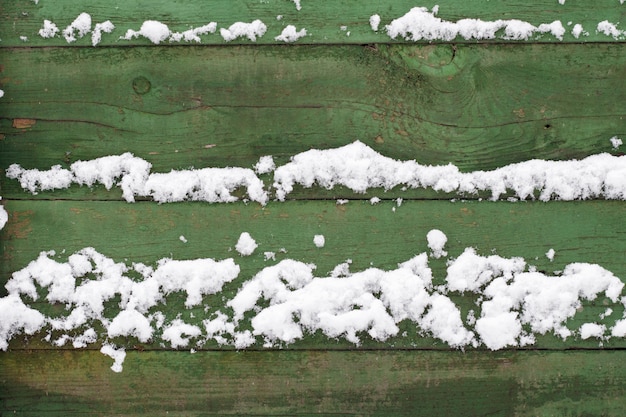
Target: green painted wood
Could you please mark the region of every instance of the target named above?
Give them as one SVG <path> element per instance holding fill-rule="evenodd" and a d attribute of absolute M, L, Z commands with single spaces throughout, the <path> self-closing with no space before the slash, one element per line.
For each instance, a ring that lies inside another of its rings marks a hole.
<path fill-rule="evenodd" d="M 424 164 L 454 163 L 464 170 L 488 169 L 533 158 L 560 159 L 578 158 L 601 152 L 620 153 L 612 148 L 609 137 L 626 135 L 624 88 L 626 62 L 621 46 L 611 44 L 580 45 L 498 45 L 339 47 L 130 48 L 80 49 L 60 48 L 2 50 L 1 83 L 6 95 L 0 101 L 0 170 L 18 162 L 25 167 L 47 169 L 51 166 L 129 151 L 151 162 L 155 173 L 186 167 L 231 166 L 251 167 L 263 155 L 274 155 L 277 164 L 286 163 L 291 155 L 313 148 L 333 148 L 359 139 L 384 155 L 399 159 L 415 159 Z M 119 198 L 119 191 L 95 194 L 85 189 L 41 194 L 42 198 Z M 32 198 L 2 175 L 0 181 L 4 198 Z M 138 81 L 149 81 L 149 91 L 139 90 Z M 428 194 L 398 194 L 402 196 L 438 197 Z"/>
<path fill-rule="evenodd" d="M 625 351 L 507 352 L 486 354 L 454 352 L 326 352 L 322 351 L 292 352 L 286 351 L 266 353 L 258 352 L 129 352 L 121 375 L 109 371 L 110 359 L 94 351 L 61 352 L 47 351 L 24 351 L 0 354 L 0 410 L 3 415 L 30 416 L 81 415 L 100 416 L 123 415 L 145 416 L 164 415 L 194 416 L 237 415 L 344 415 L 418 416 L 449 415 L 539 416 L 566 415 L 621 416 L 626 405 L 626 355 Z"/>
<path fill-rule="evenodd" d="M 117 262 L 141 262 L 152 265 L 165 256 L 180 259 L 210 258 L 219 259 L 233 258 L 242 268 L 238 278 L 225 286 L 221 293 L 205 297 L 202 305 L 189 309 L 184 307 L 185 295 L 179 293 L 168 296 L 167 307 L 158 306 L 170 320 L 180 314 L 191 323 L 199 323 L 214 312 L 225 308 L 224 298 L 231 299 L 243 284 L 262 269 L 284 259 L 293 259 L 317 265 L 316 276 L 326 276 L 337 265 L 351 258 L 351 270 L 357 272 L 372 266 L 388 270 L 422 252 L 428 252 L 426 233 L 436 227 L 448 235 L 448 258 L 456 258 L 467 247 L 473 247 L 482 255 L 498 254 L 504 257 L 523 257 L 528 263 L 549 274 L 561 270 L 571 262 L 586 262 L 599 264 L 625 281 L 626 229 L 623 203 L 603 201 L 541 203 L 408 201 L 398 207 L 391 201 L 373 206 L 361 200 L 338 206 L 332 201 L 308 201 L 304 202 L 271 203 L 264 208 L 256 204 L 211 205 L 199 203 L 164 204 L 142 203 L 62 201 L 7 201 L 5 206 L 10 216 L 7 226 L 0 232 L 1 280 L 2 288 L 13 272 L 24 267 L 42 251 L 56 250 L 59 261 L 66 262 L 69 255 L 89 245 Z M 414 323 L 404 323 L 400 327 L 409 334 L 405 337 L 398 336 L 382 343 L 363 336 L 363 348 L 390 348 L 449 349 L 445 343 L 417 334 Z M 573 330 L 586 322 L 595 321 L 609 306 L 615 311 L 603 321 L 610 328 L 622 315 L 624 307 L 602 297 L 587 303 L 568 324 Z M 600 342 L 595 339 L 581 340 L 575 337 L 565 340 L 547 334 L 538 338 L 535 347 L 551 349 L 573 348 L 598 348 Z M 333 340 L 316 333 L 288 346 L 293 349 L 342 349 L 355 347 L 350 342 Z M 242 257 L 233 249 L 241 232 L 249 232 L 259 245 L 253 256 Z M 11 344 L 11 349 L 52 348 L 37 335 L 33 337 L 16 337 Z M 466 317 L 468 310 L 476 308 L 477 295 L 451 294 L 452 298 Z M 444 284 L 446 259 L 430 260 L 435 285 Z M 56 308 L 37 302 L 32 305 L 48 314 L 62 314 L 62 305 Z M 323 248 L 316 248 L 312 241 L 315 234 L 323 234 L 327 242 Z M 625 347 L 626 340 L 615 338 L 602 344 L 606 347 Z M 107 313 L 112 319 L 118 312 L 117 303 L 111 303 Z M 544 254 L 552 247 L 556 252 L 555 260 L 551 263 Z M 138 341 L 131 339 L 114 341 L 129 348 Z M 276 261 L 264 260 L 265 251 L 276 252 Z M 222 349 L 212 340 L 205 348 Z M 161 349 L 158 345 L 148 345 L 145 349 Z M 182 235 L 187 239 L 185 244 L 178 238 Z"/>
<path fill-rule="evenodd" d="M 117 26 L 113 32 L 102 36 L 101 46 L 149 44 L 147 39 L 119 40 L 129 29 L 138 30 L 145 20 L 157 20 L 166 24 L 174 31 L 182 31 L 214 21 L 218 24 L 218 33 L 202 36 L 202 44 L 225 44 L 219 33 L 219 28 L 227 28 L 236 21 L 250 22 L 256 19 L 262 20 L 268 27 L 266 34 L 256 41 L 260 44 L 280 43 L 274 39 L 289 24 L 306 29 L 310 35 L 298 42 L 321 44 L 358 44 L 388 42 L 392 41 L 384 32 L 384 25 L 405 14 L 413 7 L 420 6 L 430 8 L 439 5 L 439 18 L 451 21 L 467 18 L 478 18 L 483 20 L 518 19 L 537 25 L 560 19 L 567 30 L 563 42 L 611 42 L 613 38 L 596 33 L 597 24 L 605 19 L 616 24 L 626 22 L 626 9 L 616 0 L 568 1 L 562 6 L 555 0 L 537 0 L 530 2 L 512 2 L 504 0 L 494 0 L 487 2 L 469 2 L 461 0 L 445 0 L 416 2 L 404 0 L 382 3 L 376 0 L 339 0 L 320 2 L 301 0 L 301 10 L 297 11 L 293 0 L 216 0 L 207 5 L 203 0 L 191 0 L 181 3 L 168 1 L 134 1 L 110 0 L 105 3 L 93 0 L 64 0 L 52 1 L 14 0 L 0 6 L 0 47 L 15 46 L 68 46 L 64 38 L 44 39 L 37 35 L 45 20 L 52 20 L 62 31 L 82 12 L 91 13 L 93 24 L 109 20 Z M 582 24 L 589 35 L 577 39 L 570 33 L 573 24 Z M 379 32 L 372 31 L 368 19 L 374 14 L 379 14 L 382 20 Z M 91 40 L 89 35 L 69 45 L 72 46 L 91 46 Z M 542 35 L 540 42 L 559 42 L 554 36 Z M 247 40 L 237 40 L 232 43 L 251 43 Z"/>

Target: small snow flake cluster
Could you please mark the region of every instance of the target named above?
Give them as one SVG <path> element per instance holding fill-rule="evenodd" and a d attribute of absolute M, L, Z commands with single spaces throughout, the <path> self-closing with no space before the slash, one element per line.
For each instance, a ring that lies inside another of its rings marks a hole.
<path fill-rule="evenodd" d="M 600 198 L 626 200 L 626 156 L 614 156 L 606 153 L 590 156 L 581 160 L 558 161 L 532 160 L 509 165 L 490 171 L 462 172 L 452 164 L 436 166 L 423 165 L 413 160 L 400 161 L 385 157 L 358 140 L 351 144 L 335 149 L 317 150 L 313 149 L 293 156 L 285 165 L 276 167 L 272 158 L 264 155 L 255 166 L 256 172 L 262 174 L 274 171 L 273 186 L 276 198 L 281 202 L 292 192 L 296 184 L 309 188 L 316 185 L 329 189 L 340 185 L 359 193 L 365 193 L 371 188 L 389 189 L 399 186 L 410 188 L 430 188 L 436 191 L 453 192 L 470 195 L 483 191 L 491 191 L 493 201 L 508 191 L 513 191 L 518 199 L 538 199 L 542 201 Z M 168 173 L 150 173 L 151 163 L 129 153 L 107 156 L 88 161 L 76 161 L 67 170 L 57 165 L 48 170 L 26 169 L 14 163 L 6 171 L 6 177 L 19 180 L 22 188 L 32 193 L 69 187 L 73 184 L 92 186 L 99 183 L 108 188 L 119 186 L 126 201 L 133 202 L 136 197 L 150 197 L 159 202 L 195 201 L 218 202 L 232 202 L 238 199 L 231 193 L 238 188 L 245 187 L 250 200 L 266 204 L 271 196 L 265 184 L 252 169 L 239 167 L 174 170 Z M 614 148 L 620 145 L 620 139 L 611 138 Z"/>
<path fill-rule="evenodd" d="M 62 35 L 68 43 L 76 42 L 77 38 L 82 38 L 90 32 L 92 32 L 92 43 L 93 47 L 100 43 L 101 39 L 102 33 L 111 33 L 115 27 L 112 22 L 108 20 L 104 22 L 97 23 L 92 31 L 92 20 L 91 15 L 83 12 L 77 16 L 75 20 L 62 31 Z M 39 31 L 39 35 L 43 38 L 54 38 L 60 31 L 56 24 L 48 20 L 44 20 L 43 26 Z"/>
<path fill-rule="evenodd" d="M 621 280 L 599 265 L 580 263 L 569 264 L 559 274 L 549 275 L 538 272 L 521 258 L 504 258 L 497 255 L 482 256 L 472 248 L 466 248 L 457 258 L 447 258 L 447 272 L 443 285 L 434 285 L 429 259 L 445 256 L 446 235 L 441 230 L 433 230 L 426 235 L 431 254 L 422 253 L 390 270 L 371 268 L 358 272 L 350 272 L 350 260 L 338 265 L 325 277 L 314 276 L 315 265 L 286 258 L 262 269 L 250 278 L 239 280 L 240 268 L 231 257 L 220 261 L 208 258 L 189 260 L 160 259 L 154 267 L 141 263 L 119 263 L 88 247 L 70 255 L 65 262 L 58 261 L 54 252 L 43 252 L 24 268 L 14 273 L 5 286 L 9 295 L 0 298 L 0 349 L 7 350 L 10 340 L 22 334 L 48 333 L 43 339 L 57 347 L 70 343 L 77 349 L 99 342 L 102 353 L 114 359 L 113 370 L 120 373 L 125 356 L 124 348 L 116 346 L 116 338 L 130 338 L 143 343 L 156 343 L 175 349 L 202 348 L 210 342 L 242 349 L 261 343 L 266 347 L 282 347 L 317 332 L 334 339 L 341 338 L 359 346 L 364 336 L 381 343 L 393 337 L 401 337 L 400 324 L 409 322 L 421 336 L 434 338 L 454 348 L 485 346 L 493 350 L 534 344 L 537 335 L 552 334 L 564 339 L 571 337 L 596 338 L 601 341 L 626 336 L 626 318 L 609 320 L 613 310 L 608 308 L 596 319 L 576 327 L 571 321 L 583 303 L 603 297 L 613 303 L 626 304 Z M 161 310 L 171 298 L 183 295 L 185 308 L 194 308 L 193 324 L 179 315 L 169 317 Z M 477 312 L 472 311 L 464 318 L 453 299 L 460 295 L 474 295 Z M 258 244 L 244 231 L 236 244 L 241 255 L 251 255 Z M 204 297 L 223 294 L 220 310 L 210 312 Z M 38 310 L 45 302 L 53 305 L 65 305 L 65 311 L 47 315 Z M 239 282 L 239 290 L 228 298 L 222 291 L 225 284 Z M 323 235 L 315 235 L 314 242 L 319 247 L 323 246 Z M 275 259 L 275 253 L 265 252 L 265 259 Z M 204 307 L 204 317 L 196 312 Z"/>

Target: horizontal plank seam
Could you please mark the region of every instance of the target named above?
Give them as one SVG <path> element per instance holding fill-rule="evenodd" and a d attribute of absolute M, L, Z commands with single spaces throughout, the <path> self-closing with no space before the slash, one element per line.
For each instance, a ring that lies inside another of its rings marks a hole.
<path fill-rule="evenodd" d="M 199 43 L 193 44 L 169 44 L 161 43 L 157 45 L 149 43 L 136 44 L 103 45 L 99 45 L 95 47 L 90 45 L 61 45 L 0 46 L 0 50 L 18 50 L 41 49 L 90 49 L 147 47 L 156 48 L 187 48 L 191 47 L 214 48 L 261 47 L 281 47 L 285 48 L 306 46 L 311 47 L 319 46 L 330 47 L 360 46 L 365 47 L 376 45 L 421 45 L 425 46 L 440 45 L 472 45 L 517 46 L 540 45 L 559 45 L 563 46 L 580 45 L 597 45 L 599 44 L 626 45 L 626 41 L 606 40 L 599 40 L 597 41 L 588 41 L 584 42 L 578 41 L 567 42 L 557 41 L 534 41 L 530 42 L 520 41 L 507 42 L 501 41 L 450 41 L 446 42 L 434 41 L 404 42 L 368 42 L 342 43 L 338 42 L 322 43 L 296 43 L 292 44 L 276 43 L 253 43 L 249 42 L 243 43 L 231 43 L 218 44 L 214 43 L 208 44 Z"/>

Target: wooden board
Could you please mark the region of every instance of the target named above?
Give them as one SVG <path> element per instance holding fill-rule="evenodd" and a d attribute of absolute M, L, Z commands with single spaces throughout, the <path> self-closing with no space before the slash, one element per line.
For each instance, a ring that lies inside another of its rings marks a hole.
<path fill-rule="evenodd" d="M 129 151 L 151 163 L 155 173 L 191 167 L 252 167 L 262 155 L 273 155 L 279 166 L 305 150 L 334 148 L 360 140 L 384 156 L 434 165 L 456 164 L 462 171 L 486 170 L 535 158 L 563 160 L 606 152 L 622 156 L 609 138 L 626 136 L 625 34 L 615 38 L 597 32 L 597 23 L 606 20 L 625 30 L 626 7 L 616 0 L 578 1 L 539 0 L 530 2 L 445 0 L 418 4 L 408 1 L 301 1 L 301 10 L 290 0 L 161 1 L 17 0 L 0 4 L 0 172 L 0 194 L 10 219 L 0 234 L 0 298 L 8 294 L 3 285 L 43 251 L 54 250 L 59 261 L 88 246 L 119 262 L 155 264 L 159 259 L 234 258 L 242 272 L 218 294 L 206 296 L 202 306 L 186 309 L 182 293 L 168 295 L 164 315 L 197 324 L 218 309 L 261 269 L 287 258 L 317 264 L 315 276 L 327 276 L 335 266 L 349 259 L 354 272 L 373 267 L 389 270 L 419 253 L 428 252 L 426 234 L 437 227 L 448 235 L 448 258 L 430 259 L 435 285 L 443 284 L 448 261 L 473 246 L 479 254 L 522 258 L 545 274 L 556 274 L 573 261 L 599 264 L 626 282 L 626 230 L 624 201 L 540 202 L 485 201 L 486 194 L 468 196 L 424 190 L 374 189 L 363 195 L 344 189 L 297 188 L 286 202 L 224 204 L 124 202 L 119 189 L 78 187 L 30 195 L 3 174 L 12 163 L 40 169 Z M 449 415 L 622 415 L 626 404 L 625 339 L 538 336 L 534 346 L 492 352 L 483 346 L 461 351 L 420 332 L 412 322 L 402 322 L 400 335 L 381 342 L 363 335 L 360 346 L 316 332 L 280 349 L 257 346 L 241 351 L 212 342 L 192 353 L 152 342 L 140 343 L 130 336 L 109 340 L 128 351 L 122 374 L 110 371 L 112 360 L 99 352 L 102 340 L 78 351 L 44 342 L 46 332 L 13 338 L 7 352 L 0 352 L 0 415 L 383 415 L 388 416 Z M 562 41 L 547 33 L 522 42 L 509 40 L 412 42 L 388 37 L 383 26 L 417 6 L 436 7 L 441 19 L 519 19 L 535 25 L 560 20 L 567 30 Z M 145 20 L 158 20 L 177 32 L 216 21 L 217 33 L 201 36 L 201 43 L 153 44 L 145 38 L 121 40 L 127 29 L 138 30 Z M 47 18 L 64 30 L 81 12 L 89 12 L 95 24 L 110 19 L 117 27 L 92 48 L 90 34 L 70 44 L 60 35 L 46 40 L 37 34 Z M 588 321 L 612 325 L 624 315 L 624 305 L 601 297 L 584 303 L 566 324 L 573 329 Z M 226 44 L 218 29 L 256 19 L 264 20 L 268 32 L 255 42 L 240 38 Z M 261 245 L 253 255 L 243 258 L 232 249 L 244 230 Z M 274 38 L 290 23 L 310 34 L 293 45 L 284 45 Z M 477 305 L 477 294 L 449 294 L 464 316 Z M 32 302 L 41 312 L 63 311 L 63 306 Z M 576 39 L 570 32 L 576 23 L 590 34 Z M 381 15 L 380 31 L 371 30 L 369 16 Z M 107 304 L 108 319 L 119 309 L 115 299 Z M 326 236 L 323 249 L 313 244 L 315 234 Z M 276 252 L 276 260 L 265 259 L 264 251 Z M 552 261 L 545 254 L 551 247 L 557 253 Z M 383 199 L 377 206 L 369 203 L 371 196 Z M 260 176 L 269 187 L 272 174 Z"/>
<path fill-rule="evenodd" d="M 415 159 L 424 164 L 455 164 L 465 171 L 493 168 L 534 158 L 557 159 L 580 158 L 600 152 L 621 153 L 613 148 L 609 139 L 626 133 L 623 81 L 626 77 L 626 62 L 619 44 L 583 45 L 504 45 L 339 47 L 131 48 L 86 50 L 64 48 L 3 50 L 2 87 L 6 93 L 0 104 L 0 169 L 19 162 L 26 168 L 48 169 L 56 163 L 66 167 L 72 162 L 129 151 L 153 163 L 153 172 L 167 172 L 172 169 L 233 166 L 252 167 L 262 155 L 273 155 L 277 164 L 286 163 L 291 156 L 312 148 L 332 148 L 360 140 L 382 154 L 397 159 Z M 120 192 L 100 194 L 74 189 L 68 193 L 40 195 L 45 198 L 119 198 Z M 4 198 L 32 198 L 16 188 L 18 183 L 1 176 L 0 184 Z M 135 91 L 140 78 L 150 81 L 149 92 Z"/>
<path fill-rule="evenodd" d="M 331 415 L 429 416 L 436 415 L 472 416 L 481 415 L 509 416 L 567 415 L 620 416 L 625 406 L 626 360 L 624 351 L 507 352 L 491 353 L 376 351 L 354 352 L 349 351 L 215 352 L 130 352 L 121 375 L 109 371 L 109 359 L 95 351 L 22 351 L 0 356 L 0 391 L 4 393 L 0 405 L 6 414 L 22 416 L 65 415 L 109 416 L 114 415 L 150 416 L 159 415 L 288 415 L 292 416 Z"/>
<path fill-rule="evenodd" d="M 416 6 L 427 7 L 430 11 L 434 6 L 439 5 L 438 17 L 453 22 L 466 17 L 491 21 L 502 19 L 517 19 L 537 25 L 560 20 L 567 31 L 562 41 L 548 34 L 537 37 L 540 42 L 612 42 L 612 37 L 597 33 L 596 29 L 599 22 L 606 20 L 618 25 L 626 20 L 626 9 L 616 0 L 576 1 L 569 0 L 562 5 L 556 0 L 537 0 L 530 2 L 512 2 L 505 0 L 492 0 L 488 2 L 469 2 L 461 0 L 446 0 L 417 2 L 404 0 L 382 3 L 377 0 L 344 0 L 320 2 L 301 0 L 301 11 L 297 10 L 294 2 L 289 0 L 214 0 L 209 6 L 203 0 L 187 0 L 183 5 L 169 1 L 133 1 L 111 0 L 104 3 L 93 0 L 68 0 L 48 1 L 16 0 L 0 6 L 0 46 L 91 46 L 90 35 L 69 44 L 59 33 L 56 38 L 44 39 L 37 34 L 45 19 L 52 21 L 63 31 L 82 11 L 91 14 L 93 25 L 109 20 L 117 27 L 112 33 L 102 35 L 100 46 L 122 46 L 151 44 L 148 39 L 119 40 L 128 29 L 139 30 L 145 20 L 156 20 L 167 24 L 172 31 L 183 31 L 213 22 L 218 23 L 218 31 L 201 37 L 202 44 L 225 44 L 219 30 L 239 21 L 248 22 L 259 19 L 267 25 L 267 34 L 257 39 L 256 44 L 283 43 L 275 40 L 286 25 L 295 25 L 298 30 L 306 28 L 309 35 L 297 42 L 312 44 L 367 44 L 393 41 L 385 32 L 384 26 Z M 374 14 L 380 15 L 381 23 L 378 32 L 371 29 L 368 19 Z M 577 38 L 570 34 L 574 24 L 581 24 L 588 35 Z M 252 43 L 248 39 L 238 38 L 231 43 Z M 459 37 L 456 42 L 465 41 Z M 21 40 L 24 35 L 28 40 Z"/>

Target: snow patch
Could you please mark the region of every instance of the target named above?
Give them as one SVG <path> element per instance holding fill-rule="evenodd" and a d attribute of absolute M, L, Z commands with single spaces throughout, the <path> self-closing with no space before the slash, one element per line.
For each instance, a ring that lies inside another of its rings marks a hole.
<path fill-rule="evenodd" d="M 258 246 L 258 245 L 248 232 L 243 232 L 240 236 L 236 245 L 235 248 L 242 256 L 248 256 L 252 254 Z"/>
<path fill-rule="evenodd" d="M 259 160 L 254 166 L 254 169 L 257 174 L 264 174 L 269 173 L 274 171 L 276 167 L 272 156 L 262 156 Z"/>
<path fill-rule="evenodd" d="M 280 35 L 275 37 L 274 40 L 290 43 L 294 42 L 303 37 L 307 36 L 307 30 L 304 28 L 299 31 L 297 31 L 296 27 L 292 25 L 287 25 L 282 31 Z"/>
<path fill-rule="evenodd" d="M 607 20 L 598 23 L 597 28 L 596 27 L 597 32 L 605 34 L 606 36 L 610 36 L 617 40 L 625 34 L 625 32 L 617 28 L 615 24 L 612 23 Z"/>
<path fill-rule="evenodd" d="M 125 349 L 121 348 L 122 349 L 116 349 L 114 345 L 108 344 L 104 344 L 100 350 L 100 352 L 107 356 L 108 356 L 114 360 L 114 364 L 111 366 L 111 370 L 117 373 L 122 372 L 123 368 L 123 363 L 125 359 L 126 355 Z"/>
<path fill-rule="evenodd" d="M 379 26 L 381 21 L 381 17 L 377 14 L 370 16 L 369 21 L 370 26 L 373 31 L 377 31 L 379 30 Z"/>
<path fill-rule="evenodd" d="M 330 338 L 341 338 L 358 345 L 364 335 L 380 342 L 400 336 L 399 323 L 407 320 L 416 326 L 416 332 L 458 348 L 485 346 L 492 350 L 533 344 L 537 334 L 551 333 L 564 339 L 577 334 L 581 339 L 594 338 L 626 337 L 626 319 L 616 320 L 613 326 L 605 323 L 586 323 L 577 328 L 566 327 L 583 302 L 592 302 L 602 295 L 615 303 L 623 301 L 623 283 L 610 272 L 598 265 L 580 263 L 568 264 L 561 275 L 547 275 L 536 271 L 520 258 L 504 258 L 496 255 L 482 256 L 469 247 L 456 259 L 449 259 L 445 285 L 434 287 L 428 254 L 422 253 L 390 270 L 371 268 L 358 272 L 350 271 L 351 260 L 339 264 L 325 277 L 314 276 L 315 265 L 289 259 L 264 268 L 242 284 L 234 297 L 223 300 L 231 314 L 218 311 L 203 320 L 201 325 L 187 323 L 179 316 L 170 320 L 156 309 L 159 304 L 166 305 L 169 294 L 187 292 L 186 308 L 201 305 L 203 295 L 220 293 L 225 283 L 233 281 L 239 275 L 239 267 L 230 259 L 218 262 L 211 259 L 177 261 L 165 258 L 152 267 L 139 263 L 129 265 L 115 262 L 89 247 L 69 256 L 66 263 L 53 260 L 54 252 L 43 252 L 25 268 L 14 273 L 5 286 L 9 295 L 0 298 L 0 349 L 6 350 L 11 339 L 20 334 L 33 334 L 47 327 L 62 334 L 55 340 L 44 339 L 60 347 L 70 341 L 76 349 L 103 340 L 102 352 L 115 360 L 112 370 L 121 371 L 125 352 L 110 343 L 109 339 L 118 337 L 135 339 L 143 343 L 167 342 L 173 349 L 188 348 L 193 339 L 199 348 L 209 340 L 243 349 L 262 339 L 267 348 L 292 343 L 318 331 Z M 46 293 L 46 302 L 66 304 L 68 313 L 49 317 L 24 303 L 26 299 L 38 300 L 40 293 Z M 450 293 L 475 298 L 480 317 L 471 310 L 464 320 Z M 442 248 L 443 238 L 430 238 L 432 249 Z M 613 311 L 608 308 L 599 319 L 605 320 Z M 120 301 L 113 306 L 109 303 L 114 297 Z M 98 334 L 94 328 L 104 328 L 103 334 Z"/>
<path fill-rule="evenodd" d="M 158 21 L 152 20 L 148 20 L 143 22 L 141 27 L 139 31 L 128 29 L 125 35 L 120 39 L 130 40 L 141 36 L 146 38 L 150 40 L 153 44 L 159 44 L 169 38 L 171 34 L 170 30 L 167 25 Z"/>
<path fill-rule="evenodd" d="M 313 149 L 293 156 L 290 162 L 277 168 L 274 173 L 274 186 L 277 198 L 283 201 L 297 183 L 309 189 L 315 184 L 329 190 L 338 184 L 359 193 L 364 193 L 370 188 L 383 188 L 387 190 L 400 185 L 412 188 L 431 188 L 438 191 L 474 194 L 480 191 L 491 191 L 493 201 L 509 190 L 513 190 L 519 199 L 536 199 L 535 192 L 540 191 L 538 199 L 545 202 L 552 199 L 565 200 L 586 199 L 600 197 L 611 199 L 626 199 L 626 157 L 606 154 L 593 155 L 581 160 L 559 161 L 532 160 L 509 165 L 490 171 L 479 171 L 463 173 L 454 165 L 428 166 L 412 161 L 399 161 L 381 155 L 360 141 L 356 141 L 351 144 L 335 149 L 319 150 Z"/>
<path fill-rule="evenodd" d="M 59 28 L 54 23 L 49 20 L 44 20 L 43 27 L 38 31 L 39 35 L 43 38 L 54 38 L 59 31 Z"/>
<path fill-rule="evenodd" d="M 91 27 L 92 23 L 91 17 L 88 13 L 84 13 L 79 14 L 75 20 L 68 26 L 63 30 L 62 34 L 65 39 L 69 43 L 73 42 L 77 40 L 75 31 L 77 34 L 78 38 L 81 38 L 91 31 Z"/>
<path fill-rule="evenodd" d="M 230 193 L 241 186 L 247 188 L 249 198 L 262 204 L 266 203 L 268 199 L 267 193 L 263 190 L 263 184 L 251 169 L 237 168 L 211 168 L 183 170 L 166 173 L 150 173 L 151 165 L 150 163 L 129 153 L 107 156 L 88 161 L 78 161 L 72 164 L 69 170 L 55 164 L 50 170 L 26 169 L 17 164 L 13 164 L 5 171 L 8 178 L 17 179 L 22 187 L 34 194 L 41 191 L 67 188 L 74 183 L 91 187 L 99 183 L 110 189 L 114 186 L 119 186 L 122 190 L 124 199 L 129 202 L 135 202 L 135 196 L 152 197 L 155 201 L 163 203 L 189 200 L 212 202 L 233 202 L 238 200 Z"/>
<path fill-rule="evenodd" d="M 388 35 L 393 39 L 400 37 L 406 40 L 415 41 L 420 41 L 424 40 L 431 41 L 439 40 L 444 41 L 453 41 L 458 35 L 467 40 L 473 40 L 495 39 L 498 31 L 504 31 L 501 39 L 512 40 L 527 40 L 536 34 L 550 33 L 558 39 L 562 41 L 565 30 L 561 22 L 557 21 L 536 26 L 518 19 L 487 21 L 472 18 L 462 19 L 455 22 L 447 21 L 437 17 L 438 8 L 437 6 L 431 11 L 424 7 L 415 7 L 401 17 L 393 20 L 390 24 L 385 27 Z"/>
<path fill-rule="evenodd" d="M 220 33 L 223 39 L 227 42 L 229 42 L 241 37 L 247 38 L 251 41 L 256 42 L 257 37 L 261 37 L 265 34 L 267 27 L 262 21 L 257 19 L 250 23 L 240 22 L 233 23 L 228 29 L 222 28 L 220 29 Z"/>
<path fill-rule="evenodd" d="M 108 20 L 101 23 L 97 23 L 94 28 L 92 34 L 92 46 L 96 46 L 101 42 L 102 33 L 111 33 L 115 28 L 114 24 Z"/>
<path fill-rule="evenodd" d="M 315 245 L 317 248 L 321 248 L 325 246 L 325 239 L 324 235 L 315 235 L 313 241 Z"/>
<path fill-rule="evenodd" d="M 621 139 L 616 136 L 610 138 L 611 146 L 612 144 L 613 149 L 617 150 L 623 143 L 622 139 Z"/>
<path fill-rule="evenodd" d="M 8 221 L 8 214 L 3 205 L 0 204 L 0 230 L 2 230 Z M 0 200 L 1 202 L 2 198 L 0 195 Z"/>
<path fill-rule="evenodd" d="M 428 246 L 432 251 L 432 256 L 437 259 L 447 255 L 447 252 L 443 250 L 447 241 L 447 236 L 441 231 L 437 229 L 433 229 L 427 233 L 427 238 Z"/>

